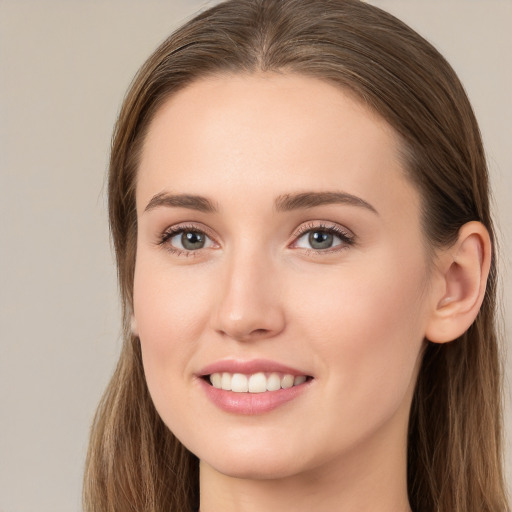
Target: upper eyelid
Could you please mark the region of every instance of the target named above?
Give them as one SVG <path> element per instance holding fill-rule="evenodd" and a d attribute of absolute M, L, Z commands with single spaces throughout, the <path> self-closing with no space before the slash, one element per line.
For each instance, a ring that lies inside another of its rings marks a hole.
<path fill-rule="evenodd" d="M 311 221 L 304 223 L 299 226 L 291 233 L 290 237 L 298 237 L 310 231 L 315 229 L 322 230 L 331 230 L 337 232 L 343 233 L 350 238 L 355 238 L 355 234 L 349 229 L 344 226 L 332 221 Z"/>
<path fill-rule="evenodd" d="M 194 255 L 205 249 L 210 249 L 212 247 L 193 250 L 188 250 L 173 246 L 170 242 L 176 236 L 185 231 L 196 231 L 205 234 L 213 243 L 213 244 L 218 246 L 219 244 L 215 235 L 212 235 L 210 229 L 201 223 L 197 223 L 181 222 L 183 223 L 174 224 L 165 228 L 163 231 L 159 232 L 158 237 L 156 242 L 158 246 L 167 247 L 170 251 L 172 246 L 172 252 L 189 256 Z"/>
<path fill-rule="evenodd" d="M 357 240 L 356 236 L 352 231 L 337 223 L 330 221 L 313 221 L 304 223 L 298 227 L 292 235 L 293 238 L 290 245 L 288 245 L 291 249 L 305 251 L 309 254 L 321 256 L 322 255 L 326 256 L 329 255 L 338 254 L 342 251 L 357 244 Z M 309 232 L 316 231 L 325 231 L 329 232 L 339 239 L 342 243 L 332 247 L 321 249 L 301 247 L 297 245 L 301 239 Z"/>
<path fill-rule="evenodd" d="M 175 234 L 179 233 L 183 231 L 196 231 L 201 232 L 213 239 L 216 239 L 215 235 L 211 229 L 201 223 L 191 222 L 184 222 L 182 223 L 174 224 L 165 228 L 162 233 L 162 235 L 169 234 Z"/>

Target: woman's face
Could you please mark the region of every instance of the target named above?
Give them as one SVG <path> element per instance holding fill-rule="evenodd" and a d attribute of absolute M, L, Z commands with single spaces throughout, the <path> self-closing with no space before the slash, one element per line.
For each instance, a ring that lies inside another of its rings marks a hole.
<path fill-rule="evenodd" d="M 404 175 L 396 138 L 389 126 L 341 89 L 316 79 L 297 75 L 257 74 L 218 77 L 196 82 L 168 99 L 152 121 L 141 157 L 137 186 L 138 236 L 134 288 L 134 318 L 140 339 L 147 383 L 155 405 L 164 422 L 184 444 L 214 471 L 241 477 L 275 478 L 328 468 L 346 468 L 348 462 L 391 457 L 403 461 L 410 404 L 429 315 L 428 263 L 420 225 L 420 197 Z"/>

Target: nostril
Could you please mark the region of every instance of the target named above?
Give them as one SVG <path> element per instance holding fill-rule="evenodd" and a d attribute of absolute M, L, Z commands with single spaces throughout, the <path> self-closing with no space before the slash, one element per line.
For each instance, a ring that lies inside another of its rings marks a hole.
<path fill-rule="evenodd" d="M 261 329 L 257 329 L 251 332 L 252 335 L 263 335 L 267 333 L 268 331 L 265 329 L 259 328 Z"/>

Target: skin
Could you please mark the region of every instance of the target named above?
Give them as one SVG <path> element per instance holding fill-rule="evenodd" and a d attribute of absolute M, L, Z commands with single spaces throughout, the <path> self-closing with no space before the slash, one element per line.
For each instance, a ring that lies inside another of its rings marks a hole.
<path fill-rule="evenodd" d="M 138 238 L 134 287 L 134 328 L 140 338 L 147 383 L 158 413 L 183 444 L 200 458 L 201 511 L 404 511 L 409 511 L 406 483 L 406 433 L 411 401 L 426 335 L 440 291 L 429 261 L 420 224 L 420 196 L 403 172 L 398 139 L 390 127 L 345 91 L 316 79 L 295 75 L 259 74 L 215 77 L 196 82 L 170 98 L 153 119 L 142 152 L 137 184 Z M 294 400 L 267 413 L 251 416 L 228 413 L 218 408 L 204 395 L 197 373 L 208 364 L 229 358 L 244 361 L 262 357 L 296 368 L 313 378 L 306 391 Z M 366 201 L 375 211 L 357 204 L 329 204 L 278 212 L 273 204 L 277 196 L 305 192 L 345 192 Z M 170 241 L 159 243 L 169 227 L 183 225 L 203 231 L 210 237 L 204 249 L 174 252 Z M 217 213 L 163 205 L 144 211 L 152 198 L 160 193 L 205 195 L 218 207 Z M 315 251 L 308 247 L 308 237 L 296 231 L 336 225 L 353 238 L 351 245 L 335 238 L 335 248 Z"/>

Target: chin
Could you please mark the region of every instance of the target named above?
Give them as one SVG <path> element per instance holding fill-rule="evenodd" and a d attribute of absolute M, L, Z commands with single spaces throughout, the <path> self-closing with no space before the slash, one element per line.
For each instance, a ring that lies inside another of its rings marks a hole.
<path fill-rule="evenodd" d="M 218 460 L 208 463 L 215 471 L 229 477 L 234 478 L 248 480 L 273 480 L 282 479 L 296 474 L 299 471 L 289 461 L 287 462 L 272 460 L 262 460 L 262 457 L 257 460 Z"/>
<path fill-rule="evenodd" d="M 239 443 L 233 443 L 229 447 L 218 445 L 216 450 L 201 453 L 202 449 L 195 452 L 201 462 L 205 463 L 219 473 L 233 478 L 255 480 L 266 480 L 286 478 L 304 470 L 303 465 L 304 461 L 300 460 L 300 450 L 284 450 L 282 446 L 271 446 L 257 443 L 252 446 L 244 445 L 242 449 Z"/>

